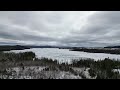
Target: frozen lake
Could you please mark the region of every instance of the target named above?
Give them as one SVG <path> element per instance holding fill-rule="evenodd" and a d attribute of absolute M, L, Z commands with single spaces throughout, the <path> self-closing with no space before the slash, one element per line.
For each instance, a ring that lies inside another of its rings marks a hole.
<path fill-rule="evenodd" d="M 20 52 L 24 52 L 31 51 L 35 53 L 38 58 L 44 57 L 49 58 L 56 59 L 60 61 L 61 62 L 69 62 L 73 59 L 86 58 L 91 58 L 95 60 L 103 59 L 108 58 L 108 57 L 112 59 L 117 59 L 115 60 L 120 59 L 120 55 L 111 54 L 99 53 L 93 53 L 81 52 L 73 51 L 69 51 L 69 49 L 65 49 L 51 48 L 31 48 L 33 49 L 18 50 L 13 50 L 9 52 L 13 52 L 18 53 Z"/>

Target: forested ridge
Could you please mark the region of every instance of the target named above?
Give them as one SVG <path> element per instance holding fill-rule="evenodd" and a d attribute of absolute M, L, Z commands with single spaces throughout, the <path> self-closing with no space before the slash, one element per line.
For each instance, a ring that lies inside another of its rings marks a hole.
<path fill-rule="evenodd" d="M 92 53 L 102 53 L 115 54 L 120 54 L 120 49 L 116 49 L 106 48 L 97 49 L 91 48 L 93 49 L 89 48 L 72 48 L 74 49 L 70 49 L 70 51 L 80 51 Z"/>
<path fill-rule="evenodd" d="M 25 46 L 15 45 L 15 46 L 3 45 L 5 46 L 0 46 L 0 51 L 4 51 L 17 50 L 30 49 L 29 47 Z"/>

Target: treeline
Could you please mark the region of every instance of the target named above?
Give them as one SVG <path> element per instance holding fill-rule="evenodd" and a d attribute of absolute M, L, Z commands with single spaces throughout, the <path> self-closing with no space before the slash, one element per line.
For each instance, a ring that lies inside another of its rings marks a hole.
<path fill-rule="evenodd" d="M 0 61 L 4 62 L 7 61 L 17 61 L 15 62 L 20 61 L 28 60 L 26 61 L 30 60 L 34 60 L 32 59 L 35 58 L 35 53 L 31 52 L 26 52 L 20 53 L 16 53 L 10 52 L 12 53 L 6 53 L 0 52 Z"/>
<path fill-rule="evenodd" d="M 24 46 L 16 45 L 14 46 L 0 46 L 0 51 L 5 51 L 16 50 L 20 50 L 29 49 L 31 48 Z"/>
<path fill-rule="evenodd" d="M 106 48 L 120 48 L 120 46 L 106 46 L 108 47 L 103 47 Z"/>
<path fill-rule="evenodd" d="M 90 75 L 93 77 L 95 77 L 95 75 L 97 79 L 120 79 L 120 75 L 119 72 L 115 72 L 112 70 L 116 69 L 120 69 L 120 61 L 110 60 L 112 59 L 106 58 L 103 60 L 95 61 L 91 59 L 87 60 L 73 61 L 74 62 L 70 65 L 77 67 L 83 67 L 90 68 L 89 71 Z"/>
<path fill-rule="evenodd" d="M 100 49 L 94 49 L 82 48 L 74 48 L 76 49 L 72 48 L 74 49 L 70 49 L 70 51 L 82 51 L 92 53 L 102 53 L 115 54 L 120 54 L 120 49 L 113 49 L 115 50 L 111 49 L 104 49 L 106 48 Z"/>
<path fill-rule="evenodd" d="M 0 71 L 4 71 L 6 68 L 15 67 L 23 66 L 21 67 L 26 66 L 45 66 L 49 67 L 48 70 L 58 70 L 59 67 L 60 70 L 67 71 L 65 70 L 69 71 L 68 67 L 69 68 L 68 64 L 64 63 L 61 64 L 56 60 L 46 58 L 42 58 L 40 59 L 36 58 L 36 57 L 35 53 L 31 52 L 14 53 L 12 52 L 8 53 L 0 52 Z"/>

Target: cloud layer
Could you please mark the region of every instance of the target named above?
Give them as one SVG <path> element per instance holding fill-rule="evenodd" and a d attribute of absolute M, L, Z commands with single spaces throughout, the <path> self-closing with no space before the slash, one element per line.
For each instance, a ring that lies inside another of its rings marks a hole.
<path fill-rule="evenodd" d="M 120 45 L 120 11 L 0 11 L 0 45 L 5 44 L 23 44 L 30 45 L 28 44 L 37 45 L 51 45 L 70 46 L 85 46 L 89 47 L 94 46 L 105 46 L 116 45 Z"/>

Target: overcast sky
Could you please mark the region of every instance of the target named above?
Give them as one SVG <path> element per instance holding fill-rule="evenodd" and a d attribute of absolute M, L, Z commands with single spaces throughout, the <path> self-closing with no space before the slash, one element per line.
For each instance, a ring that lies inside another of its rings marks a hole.
<path fill-rule="evenodd" d="M 96 46 L 103 46 L 120 45 L 120 11 L 0 11 L 0 45 L 6 44 L 11 45 L 19 44 L 26 45 L 51 45 L 70 46 L 89 46 L 87 47 Z"/>

